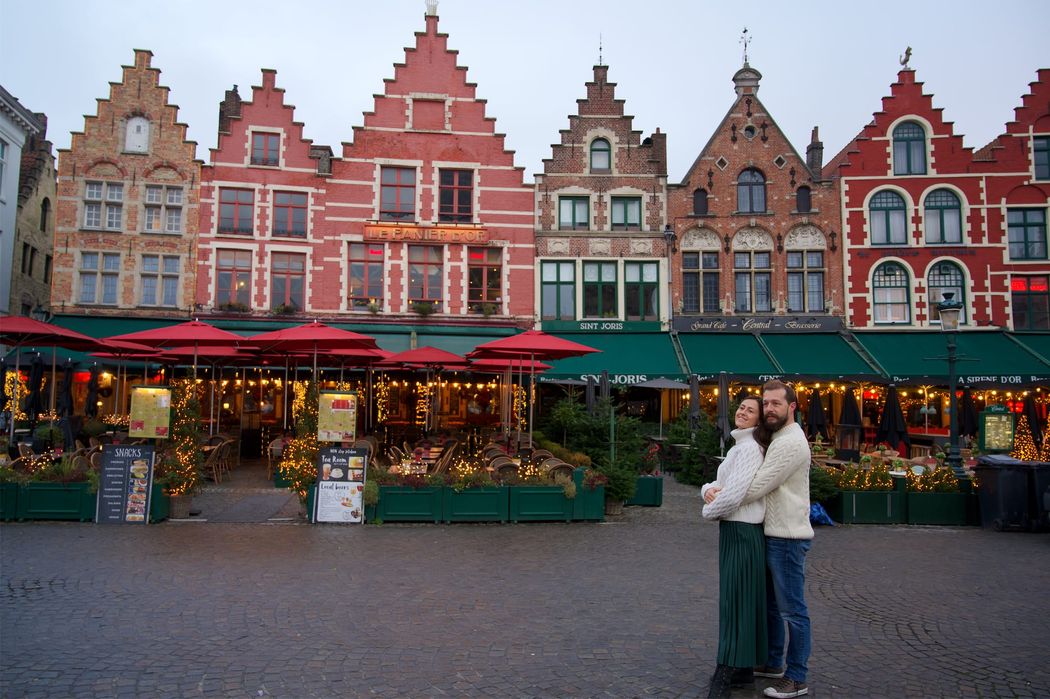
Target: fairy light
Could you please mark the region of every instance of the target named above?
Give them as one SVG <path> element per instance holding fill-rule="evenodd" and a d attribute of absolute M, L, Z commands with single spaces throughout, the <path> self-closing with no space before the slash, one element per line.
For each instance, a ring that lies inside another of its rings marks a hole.
<path fill-rule="evenodd" d="M 174 458 L 168 462 L 173 477 L 166 491 L 168 495 L 177 496 L 190 494 L 201 486 L 203 455 L 200 449 L 199 433 L 200 419 L 200 404 L 196 396 L 196 385 L 192 379 L 176 379 L 171 381 L 172 398 L 171 452 Z"/>
<path fill-rule="evenodd" d="M 316 385 L 309 381 L 295 381 L 293 385 L 293 415 L 295 419 L 296 434 L 282 451 L 282 457 L 278 467 L 280 473 L 290 484 L 289 489 L 298 494 L 300 498 L 305 501 L 309 487 L 316 479 L 316 462 L 319 449 L 317 438 L 318 406 Z"/>

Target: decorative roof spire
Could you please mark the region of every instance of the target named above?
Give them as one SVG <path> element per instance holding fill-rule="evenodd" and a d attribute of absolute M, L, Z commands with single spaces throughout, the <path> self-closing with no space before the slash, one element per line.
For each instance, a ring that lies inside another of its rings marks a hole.
<path fill-rule="evenodd" d="M 425 4 L 426 6 L 426 16 L 437 16 L 438 0 L 426 0 Z"/>
<path fill-rule="evenodd" d="M 744 28 L 739 43 L 743 45 L 743 63 L 746 67 L 748 64 L 748 50 L 751 39 L 749 36 L 749 31 L 746 26 Z"/>
<path fill-rule="evenodd" d="M 599 37 L 599 56 L 598 65 L 603 65 L 602 54 L 602 36 L 600 32 Z"/>

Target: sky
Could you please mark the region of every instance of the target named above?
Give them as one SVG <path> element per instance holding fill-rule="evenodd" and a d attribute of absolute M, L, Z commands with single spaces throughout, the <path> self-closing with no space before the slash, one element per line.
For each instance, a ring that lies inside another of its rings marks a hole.
<path fill-rule="evenodd" d="M 818 125 L 827 162 L 870 121 L 901 67 L 898 59 L 910 45 L 912 69 L 969 147 L 979 148 L 1002 132 L 1040 68 L 1050 68 L 1050 3 L 1043 0 L 884 1 L 877 3 L 754 0 L 748 3 L 702 0 L 651 0 L 641 3 L 618 0 L 440 0 L 439 25 L 497 125 L 530 183 L 575 110 L 600 57 L 643 138 L 658 128 L 667 134 L 670 181 L 680 182 L 735 98 L 731 78 L 742 63 L 741 31 L 748 28 L 750 65 L 763 74 L 759 97 L 801 155 Z M 149 49 L 192 140 L 197 142 L 197 157 L 207 161 L 216 140 L 218 102 L 234 83 L 247 99 L 263 68 L 272 68 L 308 138 L 339 153 L 393 71 L 424 26 L 425 0 L 303 0 L 299 2 L 188 0 L 142 3 L 111 0 L 0 0 L 0 83 L 30 110 L 48 114 L 50 140 L 59 148 L 69 147 L 71 131 L 78 131 L 133 57 L 133 48 Z"/>

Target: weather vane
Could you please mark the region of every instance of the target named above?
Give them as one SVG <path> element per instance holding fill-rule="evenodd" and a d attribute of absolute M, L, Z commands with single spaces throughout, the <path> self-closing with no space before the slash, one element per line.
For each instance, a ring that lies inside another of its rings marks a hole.
<path fill-rule="evenodd" d="M 907 46 L 905 52 L 899 59 L 900 63 L 906 71 L 909 67 L 908 64 L 911 58 L 912 48 L 909 46 Z"/>
<path fill-rule="evenodd" d="M 599 37 L 599 58 L 598 65 L 603 65 L 602 60 L 602 36 L 600 32 Z"/>
<path fill-rule="evenodd" d="M 748 49 L 751 39 L 748 35 L 748 29 L 745 27 L 743 30 L 741 38 L 739 43 L 743 44 L 743 61 L 746 65 L 748 62 Z"/>

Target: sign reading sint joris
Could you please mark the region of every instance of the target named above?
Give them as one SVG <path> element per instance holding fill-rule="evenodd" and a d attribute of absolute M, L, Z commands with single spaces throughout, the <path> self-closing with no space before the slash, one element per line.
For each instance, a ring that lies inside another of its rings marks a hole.
<path fill-rule="evenodd" d="M 388 242 L 466 243 L 489 243 L 488 231 L 482 228 L 462 227 L 433 227 L 410 224 L 374 224 L 364 226 L 364 239 Z"/>

